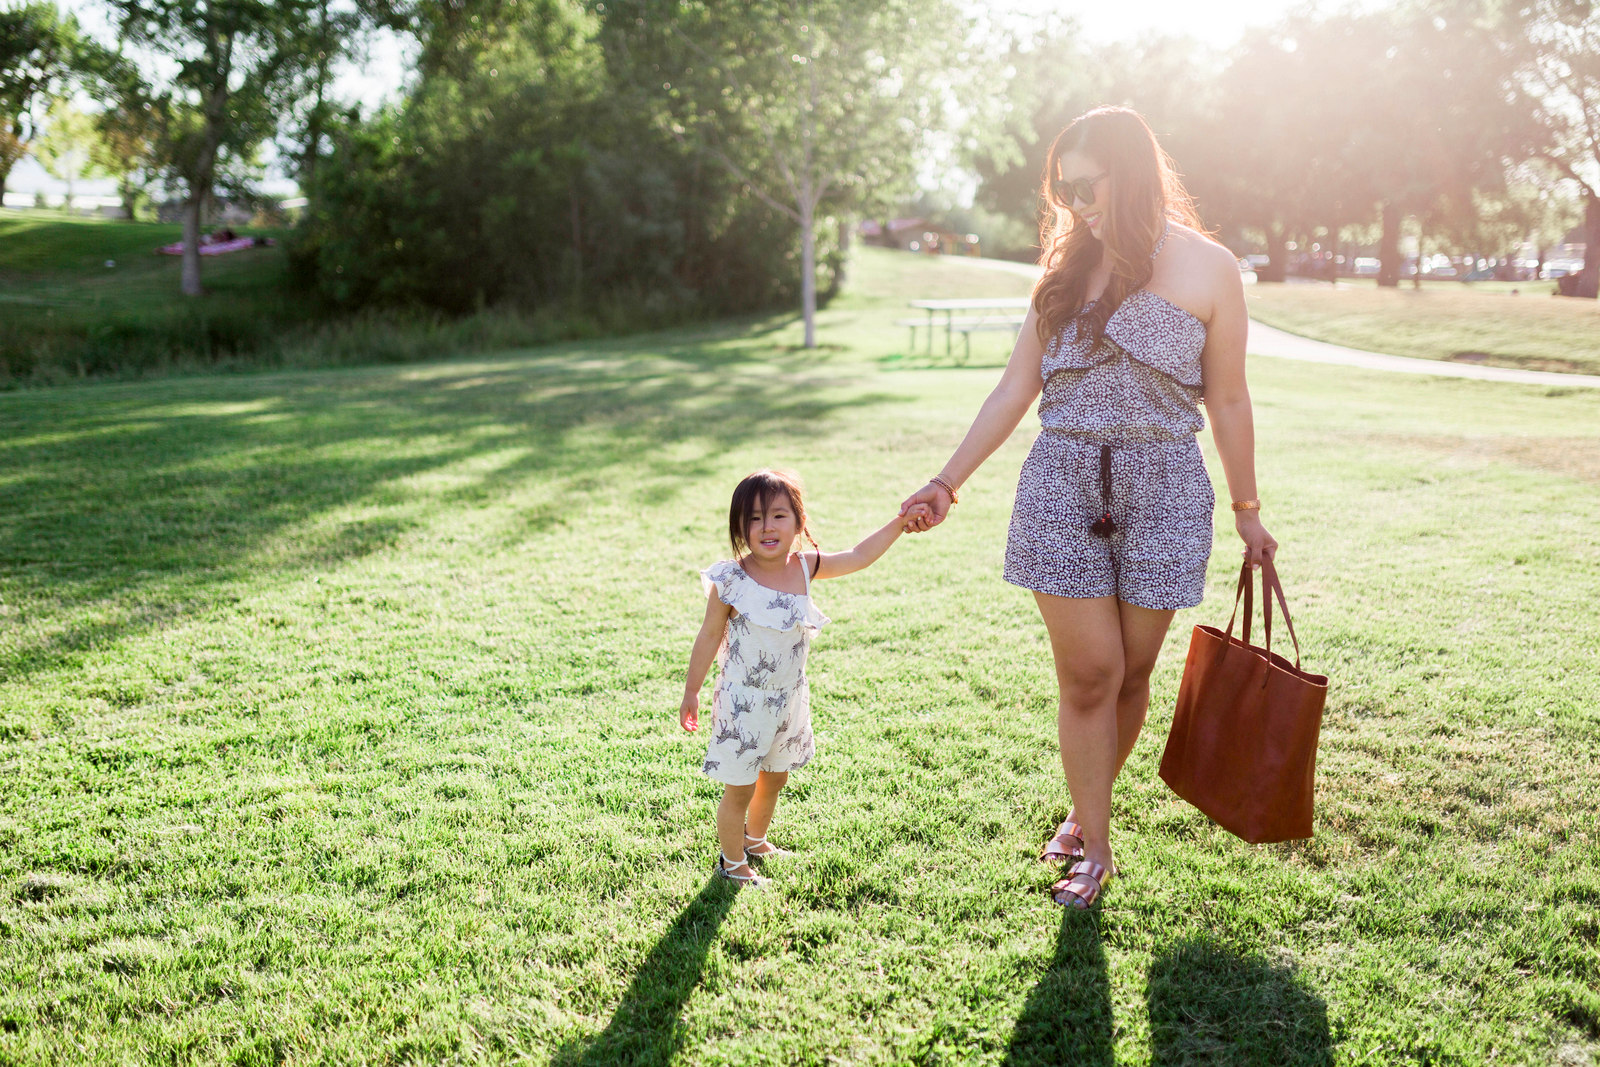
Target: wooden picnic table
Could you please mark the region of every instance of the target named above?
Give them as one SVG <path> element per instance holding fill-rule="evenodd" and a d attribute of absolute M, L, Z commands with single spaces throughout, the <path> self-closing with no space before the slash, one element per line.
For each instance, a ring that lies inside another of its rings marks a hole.
<path fill-rule="evenodd" d="M 1011 298 L 922 299 L 909 301 L 909 306 L 927 311 L 928 351 L 931 355 L 934 318 L 936 312 L 943 311 L 946 315 L 947 356 L 952 354 L 952 341 L 955 330 L 955 313 L 959 311 L 984 311 L 1025 310 L 1031 306 L 1031 297 Z"/>

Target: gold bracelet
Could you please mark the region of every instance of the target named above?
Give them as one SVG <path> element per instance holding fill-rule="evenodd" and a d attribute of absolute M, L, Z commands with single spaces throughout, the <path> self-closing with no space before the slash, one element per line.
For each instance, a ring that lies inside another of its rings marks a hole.
<path fill-rule="evenodd" d="M 951 498 L 951 502 L 952 506 L 960 502 L 955 487 L 936 474 L 930 480 L 931 484 L 934 484 L 945 490 Z"/>
<path fill-rule="evenodd" d="M 1261 503 L 1259 499 L 1249 499 L 1251 500 L 1234 501 L 1232 504 L 1232 510 L 1236 512 L 1249 511 L 1259 511 L 1261 507 Z"/>

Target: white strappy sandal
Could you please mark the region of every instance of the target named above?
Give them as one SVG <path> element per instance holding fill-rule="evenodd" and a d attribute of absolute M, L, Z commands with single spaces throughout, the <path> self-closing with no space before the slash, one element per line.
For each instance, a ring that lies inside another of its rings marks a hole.
<path fill-rule="evenodd" d="M 745 840 L 744 850 L 747 860 L 759 860 L 775 857 L 784 857 L 793 856 L 792 852 L 772 844 L 766 837 L 753 837 L 747 833 L 743 836 Z"/>
<path fill-rule="evenodd" d="M 750 871 L 748 860 L 731 860 L 719 851 L 719 855 L 714 864 L 714 871 L 718 877 L 732 882 L 741 887 L 747 886 L 757 889 L 765 889 L 771 883 L 768 879 L 760 877 L 752 871 L 748 874 L 733 873 L 742 867 Z"/>

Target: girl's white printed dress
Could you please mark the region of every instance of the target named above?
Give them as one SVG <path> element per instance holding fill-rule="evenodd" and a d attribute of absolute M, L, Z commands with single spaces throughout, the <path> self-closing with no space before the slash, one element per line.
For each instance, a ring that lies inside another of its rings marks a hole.
<path fill-rule="evenodd" d="M 809 690 L 804 669 L 812 639 L 828 621 L 811 599 L 809 571 L 803 553 L 800 558 L 807 591 L 804 595 L 777 591 L 754 581 L 734 559 L 718 562 L 701 573 L 706 592 L 715 589 L 720 601 L 734 609 L 718 656 L 719 676 L 714 687 L 711 733 L 703 769 L 713 779 L 735 786 L 754 784 L 760 771 L 783 772 L 797 769 L 809 761 L 816 750 L 810 722 Z"/>

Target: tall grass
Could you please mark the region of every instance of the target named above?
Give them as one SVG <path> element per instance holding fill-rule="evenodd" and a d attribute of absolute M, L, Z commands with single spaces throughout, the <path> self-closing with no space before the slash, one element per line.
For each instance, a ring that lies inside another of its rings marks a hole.
<path fill-rule="evenodd" d="M 293 285 L 282 244 L 202 260 L 203 297 L 186 299 L 178 292 L 179 259 L 155 254 L 154 249 L 181 239 L 180 226 L 74 218 L 49 212 L 0 212 L 0 306 L 6 328 L 0 331 L 0 389 L 99 379 L 131 379 L 198 372 L 403 362 L 568 340 L 612 336 L 682 324 L 703 316 L 692 301 L 674 301 L 657 294 L 624 292 L 531 310 L 491 308 L 458 318 L 418 309 L 374 309 L 355 314 L 336 313 Z M 277 231 L 270 236 L 281 243 L 291 236 Z"/>

